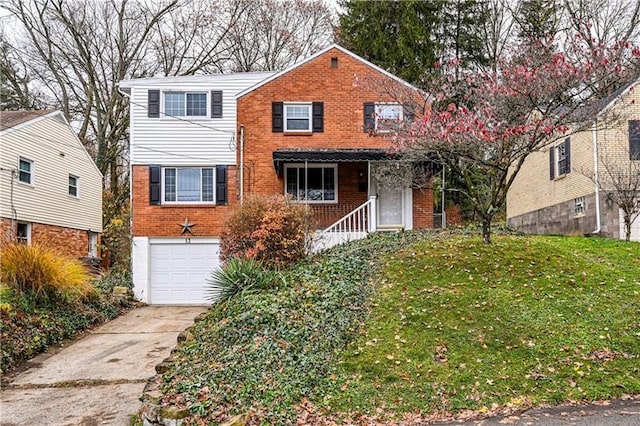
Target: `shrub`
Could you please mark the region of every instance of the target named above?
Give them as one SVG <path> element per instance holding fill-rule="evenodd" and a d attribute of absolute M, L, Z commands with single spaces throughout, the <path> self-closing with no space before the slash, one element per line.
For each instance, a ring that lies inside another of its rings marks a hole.
<path fill-rule="evenodd" d="M 131 271 L 119 268 L 115 268 L 105 273 L 101 273 L 94 283 L 97 288 L 105 294 L 113 293 L 114 287 L 119 286 L 131 289 L 133 288 L 133 284 Z"/>
<path fill-rule="evenodd" d="M 213 271 L 211 275 L 211 279 L 207 281 L 209 285 L 208 292 L 208 299 L 213 302 L 218 301 L 225 301 L 245 291 L 262 289 L 267 287 L 275 281 L 276 276 L 274 272 L 266 269 L 257 261 L 253 259 L 248 259 L 232 258 L 225 263 L 223 267 Z"/>
<path fill-rule="evenodd" d="M 282 195 L 268 197 L 260 196 L 249 196 L 239 208 L 232 213 L 222 234 L 221 241 L 221 256 L 223 260 L 235 257 L 246 259 L 256 259 L 269 268 L 286 266 L 304 257 L 306 238 L 309 228 L 311 213 L 306 205 L 295 203 Z"/>
<path fill-rule="evenodd" d="M 36 302 L 40 304 L 55 300 L 70 303 L 74 303 L 95 294 L 95 289 L 91 282 L 91 277 L 87 270 L 79 261 L 66 257 L 58 255 L 49 249 L 36 245 L 27 245 L 16 243 L 11 243 L 4 246 L 0 255 L 0 280 L 7 286 L 21 293 L 33 295 Z"/>

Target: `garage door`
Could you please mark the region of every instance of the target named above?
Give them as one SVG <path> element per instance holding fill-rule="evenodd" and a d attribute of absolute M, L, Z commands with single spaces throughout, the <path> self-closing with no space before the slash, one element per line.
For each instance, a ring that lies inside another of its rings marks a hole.
<path fill-rule="evenodd" d="M 150 251 L 150 304 L 198 304 L 211 303 L 207 299 L 207 280 L 213 270 L 219 266 L 219 243 L 195 243 L 193 241 L 188 244 L 183 242 L 171 244 L 165 243 L 151 244 Z"/>

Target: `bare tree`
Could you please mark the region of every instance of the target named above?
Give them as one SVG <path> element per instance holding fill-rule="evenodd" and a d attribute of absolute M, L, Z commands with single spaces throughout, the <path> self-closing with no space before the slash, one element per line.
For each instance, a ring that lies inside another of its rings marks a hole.
<path fill-rule="evenodd" d="M 0 34 L 0 109 L 5 110 L 28 109 L 39 109 L 42 105 L 41 99 L 42 95 L 35 89 L 31 86 L 31 78 L 28 67 L 17 50 L 7 41 L 4 34 Z"/>
<path fill-rule="evenodd" d="M 483 40 L 485 55 L 492 70 L 496 74 L 499 60 L 503 57 L 506 50 L 514 37 L 514 21 L 511 9 L 507 0 L 490 0 L 481 3 L 486 17 L 481 28 L 481 39 Z"/>
<path fill-rule="evenodd" d="M 229 31 L 228 40 L 232 50 L 229 68 L 234 71 L 255 71 L 280 70 L 311 54 L 333 41 L 333 17 L 331 9 L 321 0 L 297 0 L 293 1 L 277 0 L 233 0 L 229 2 L 243 11 L 242 16 Z"/>
<path fill-rule="evenodd" d="M 636 0 L 564 0 L 564 9 L 567 13 L 568 21 L 567 26 L 571 32 L 570 36 L 578 36 L 593 48 L 599 45 L 610 45 L 617 42 L 637 42 L 640 36 L 640 1 Z"/>

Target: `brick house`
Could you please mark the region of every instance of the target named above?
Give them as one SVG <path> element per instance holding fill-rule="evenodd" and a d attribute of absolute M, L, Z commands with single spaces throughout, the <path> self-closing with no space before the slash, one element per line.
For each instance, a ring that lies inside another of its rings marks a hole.
<path fill-rule="evenodd" d="M 102 174 L 60 111 L 42 110 L 38 111 L 2 111 L 0 116 L 0 245 L 16 240 L 29 244 L 38 244 L 52 248 L 59 253 L 76 258 L 98 257 L 100 236 L 102 229 Z"/>
<path fill-rule="evenodd" d="M 593 125 L 589 128 L 559 139 L 544 149 L 529 156 L 509 191 L 507 198 L 507 219 L 509 224 L 525 232 L 537 234 L 598 235 L 615 238 L 625 238 L 624 221 L 620 210 L 605 194 L 614 188 L 607 183 L 609 170 L 619 170 L 626 173 L 640 173 L 640 94 L 637 89 L 639 80 L 628 84 L 600 103 L 601 107 L 594 115 Z M 631 239 L 640 241 L 640 218 L 636 218 L 632 225 Z M 591 177 L 595 174 L 607 191 L 601 190 Z"/>
<path fill-rule="evenodd" d="M 139 300 L 154 304 L 190 304 L 206 302 L 206 279 L 219 264 L 219 237 L 229 213 L 248 194 L 288 194 L 295 200 L 310 204 L 315 214 L 317 226 L 322 229 L 357 210 L 357 217 L 352 214 L 351 227 L 338 233 L 338 240 L 357 238 L 377 230 L 394 230 L 433 227 L 432 191 L 406 185 L 393 188 L 382 187 L 373 179 L 375 168 L 397 163 L 389 152 L 390 127 L 420 111 L 417 90 L 401 80 L 335 44 L 278 73 L 246 73 L 128 80 L 120 83 L 121 90 L 131 99 L 131 178 L 133 218 L 132 263 L 135 295 Z"/>

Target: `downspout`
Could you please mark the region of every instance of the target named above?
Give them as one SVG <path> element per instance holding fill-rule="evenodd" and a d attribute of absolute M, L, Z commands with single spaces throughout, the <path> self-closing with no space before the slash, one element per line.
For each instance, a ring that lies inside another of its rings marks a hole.
<path fill-rule="evenodd" d="M 241 125 L 240 128 L 239 139 L 240 137 L 240 169 L 239 173 L 240 179 L 240 187 L 239 191 L 240 197 L 240 203 L 243 204 L 244 184 L 244 126 Z"/>
<path fill-rule="evenodd" d="M 601 215 L 600 210 L 599 187 L 599 177 L 598 166 L 599 160 L 598 156 L 597 135 L 597 115 L 592 128 L 592 137 L 594 157 L 594 172 L 595 194 L 596 218 L 596 229 L 591 234 L 599 234 L 601 230 Z"/>

